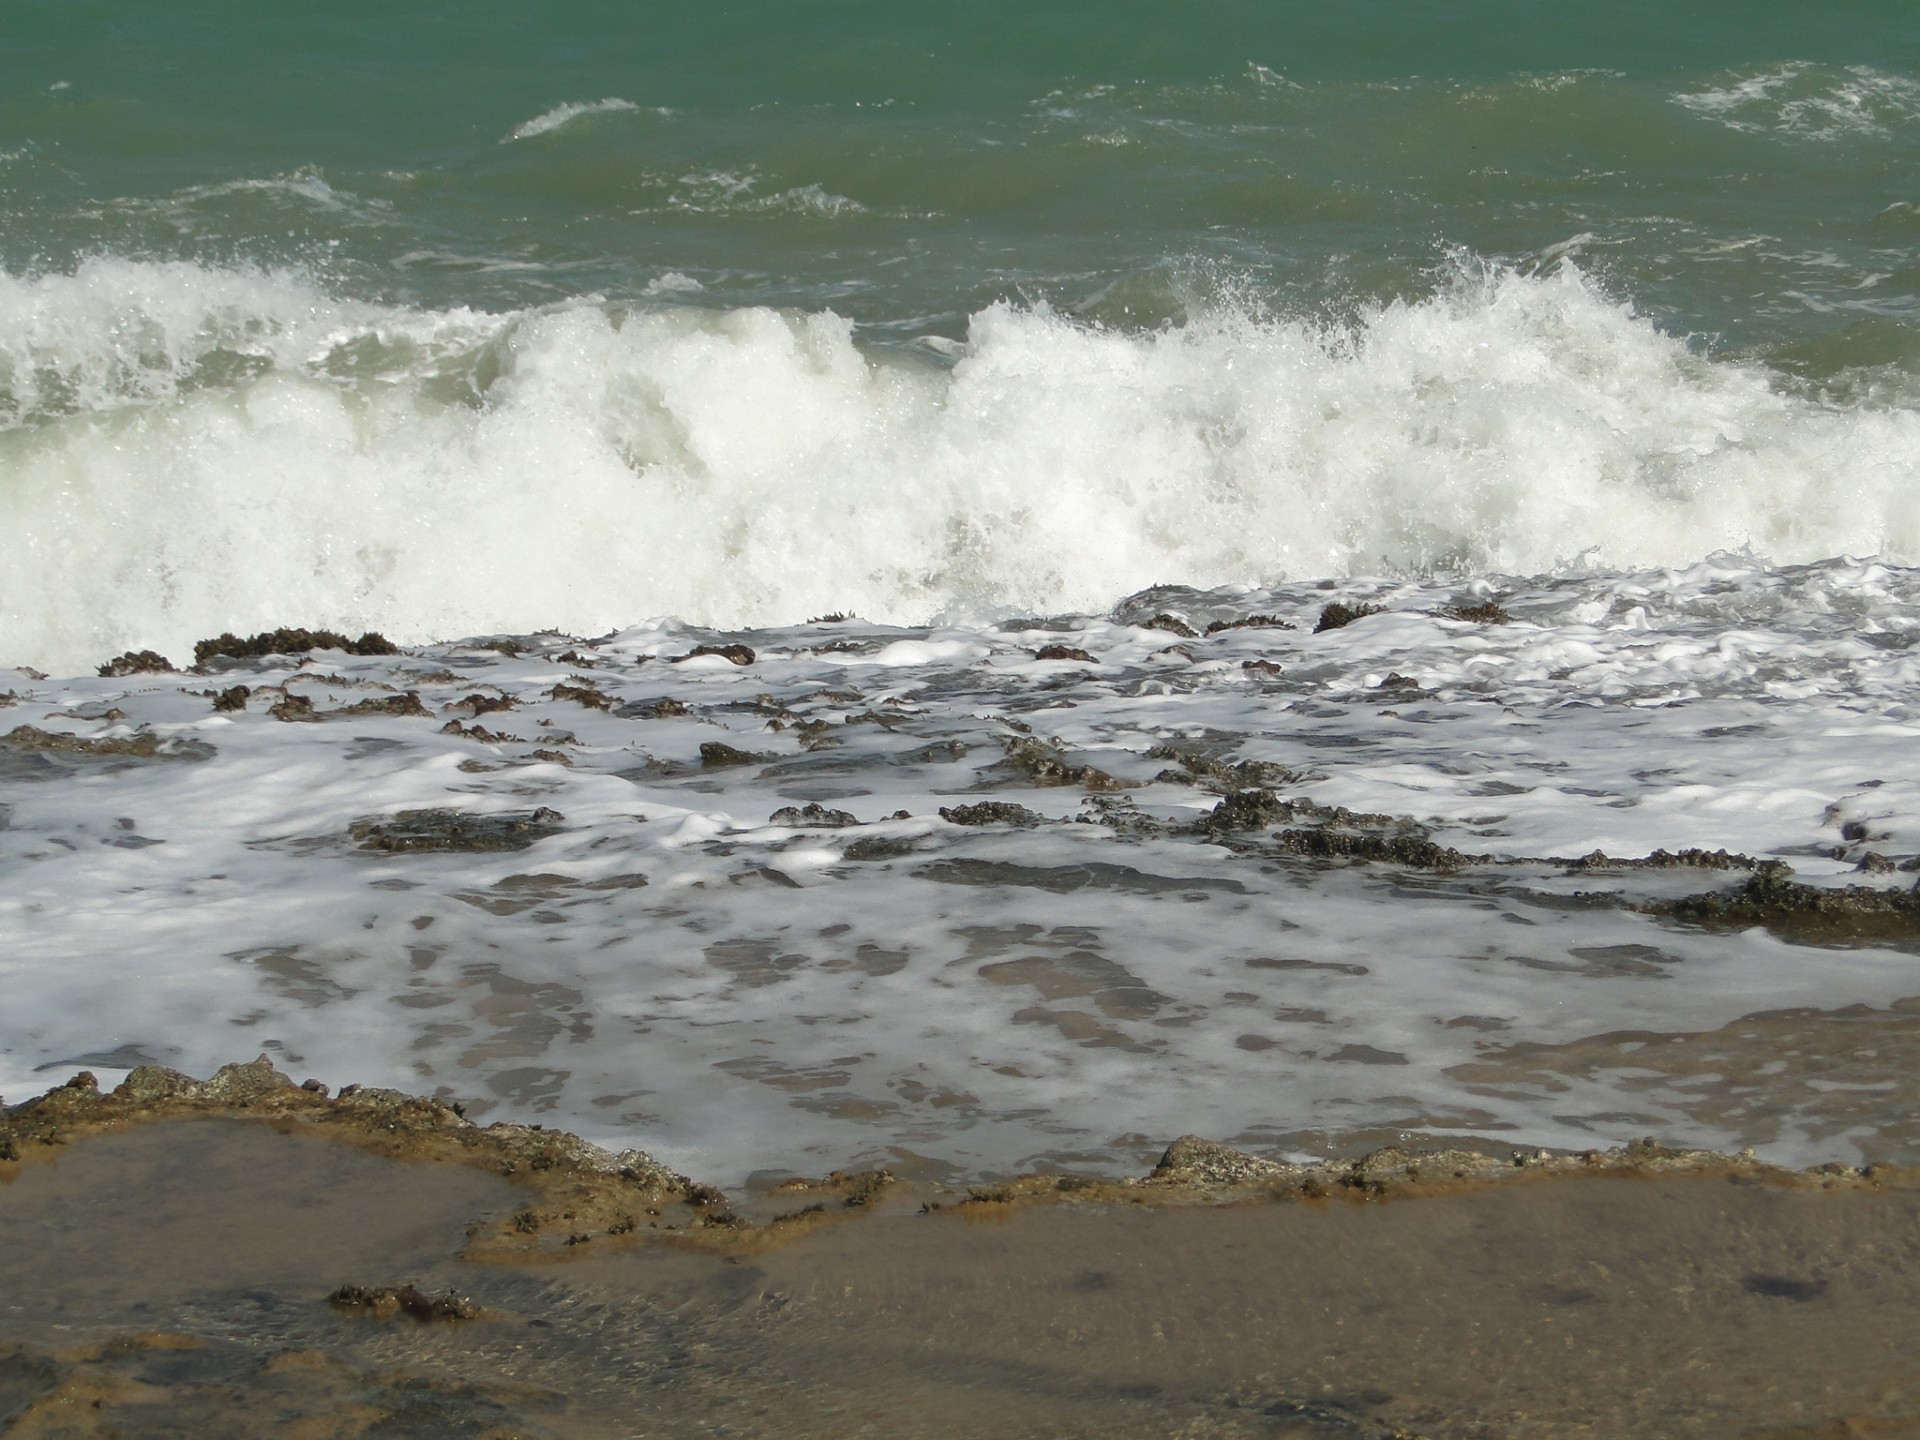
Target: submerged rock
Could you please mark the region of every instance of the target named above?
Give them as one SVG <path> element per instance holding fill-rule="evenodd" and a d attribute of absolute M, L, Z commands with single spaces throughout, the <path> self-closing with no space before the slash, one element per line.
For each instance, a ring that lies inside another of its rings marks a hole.
<path fill-rule="evenodd" d="M 699 748 L 701 764 L 708 768 L 717 768 L 768 763 L 775 757 L 747 751 L 719 742 L 704 742 Z"/>
<path fill-rule="evenodd" d="M 349 826 L 348 834 L 359 843 L 361 849 L 386 853 L 515 851 L 524 849 L 562 829 L 565 816 L 545 806 L 532 811 L 479 814 L 443 809 L 418 809 L 399 812 L 390 817 L 362 819 Z"/>
<path fill-rule="evenodd" d="M 86 759 L 180 760 L 195 761 L 207 759 L 215 753 L 213 747 L 194 740 L 160 736 L 143 729 L 126 736 L 83 737 L 22 724 L 0 737 L 0 745 L 19 751 Z"/>
<path fill-rule="evenodd" d="M 402 1315 L 421 1323 L 441 1321 L 463 1321 L 486 1318 L 489 1312 L 474 1302 L 451 1291 L 439 1296 L 428 1295 L 411 1284 L 394 1287 L 370 1287 L 347 1283 L 326 1298 L 337 1309 L 355 1312 L 364 1312 L 381 1319 Z"/>

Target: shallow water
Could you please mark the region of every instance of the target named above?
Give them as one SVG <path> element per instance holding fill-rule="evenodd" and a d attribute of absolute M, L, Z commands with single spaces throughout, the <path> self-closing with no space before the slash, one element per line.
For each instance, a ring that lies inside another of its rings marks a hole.
<path fill-rule="evenodd" d="M 477 1173 L 371 1159 L 334 1143 L 229 1121 L 165 1122 L 77 1143 L 53 1160 L 0 1168 L 0 1223 L 40 1238 L 0 1253 L 0 1422 L 21 1437 L 53 1436 L 76 1412 L 146 1433 L 257 1434 L 264 1415 L 303 1434 L 559 1435 L 1029 1435 L 1391 1436 L 1914 1433 L 1920 1411 L 1911 1360 L 1919 1215 L 1910 1189 L 1828 1191 L 1716 1178 L 1512 1180 L 1488 1190 L 1368 1203 L 1341 1200 L 1172 1209 L 1066 1204 L 974 1219 L 992 1206 L 917 1215 L 905 1199 L 773 1249 L 727 1257 L 600 1242 L 571 1262 L 492 1268 L 453 1260 L 464 1216 L 513 1204 L 507 1184 Z M 335 1311 L 323 1298 L 342 1282 L 456 1291 L 490 1312 L 479 1320 L 433 1324 Z"/>
<path fill-rule="evenodd" d="M 373 657 L 217 661 L 209 674 L 16 683 L 0 749 L 0 859 L 17 878 L 1 914 L 8 1091 L 18 1097 L 83 1065 L 109 1071 L 151 1060 L 203 1074 L 244 1047 L 299 1073 L 442 1093 L 490 1117 L 542 1118 L 727 1181 L 759 1168 L 816 1171 L 856 1161 L 977 1174 L 1054 1163 L 1130 1169 L 1191 1130 L 1266 1149 L 1325 1152 L 1407 1131 L 1579 1148 L 1647 1133 L 1794 1162 L 1917 1158 L 1910 1055 L 1920 976 L 1912 917 L 1864 934 L 1742 922 L 1713 929 L 1657 910 L 1686 895 L 1733 890 L 1771 860 L 1816 886 L 1909 889 L 1917 836 L 1907 766 L 1914 702 L 1915 571 L 1853 563 L 1770 571 L 1727 564 L 1499 586 L 1509 624 L 1448 619 L 1459 589 L 1397 583 L 1137 596 L 1112 617 L 926 630 L 843 622 L 721 636 L 661 623 L 586 642 L 549 636 Z M 1227 792 L 1257 789 L 1293 806 L 1236 829 L 1211 818 Z M 1658 850 L 1734 851 L 1733 868 L 1616 865 Z M 1275 621 L 1186 640 L 1137 620 L 1194 629 L 1252 615 Z M 1384 611 L 1316 634 L 1334 599 Z M 692 650 L 745 641 L 752 664 Z M 244 709 L 215 710 L 209 697 L 245 685 Z M 968 814 L 986 800 L 1028 812 Z M 1050 644 L 1089 658 L 1035 659 Z"/>
<path fill-rule="evenodd" d="M 1816 885 L 1908 888 L 1920 849 L 1912 772 L 1920 465 L 1917 32 L 1897 6 L 1751 3 L 1735 19 L 1652 8 L 1201 6 L 729 6 L 647 17 L 595 1 L 256 13 L 211 0 L 146 13 L 18 6 L 0 48 L 0 665 L 0 734 L 0 779 L 0 1089 L 160 1059 L 198 1072 L 258 1047 L 308 1074 L 439 1090 L 490 1116 L 542 1117 L 721 1176 L 865 1161 L 974 1174 L 1048 1163 L 1130 1167 L 1185 1130 L 1276 1150 L 1336 1150 L 1404 1132 L 1579 1147 L 1651 1132 L 1795 1160 L 1914 1157 L 1912 907 L 1846 926 L 1671 907 L 1774 872 L 1570 863 L 1722 847 Z M 291 624 L 383 632 L 407 653 L 91 679 L 110 656 Z M 1045 823 L 953 826 L 938 812 L 985 799 L 1027 806 Z M 1234 787 L 1275 793 L 1247 828 L 1197 826 Z M 414 808 L 521 817 L 505 830 L 394 819 Z M 757 660 L 672 662 L 698 641 L 751 645 Z M 1193 628 L 1266 615 L 1288 622 L 1181 639 L 1158 614 Z M 1315 635 L 1330 600 L 1388 612 Z M 1447 616 L 1497 599 L 1511 624 Z"/>

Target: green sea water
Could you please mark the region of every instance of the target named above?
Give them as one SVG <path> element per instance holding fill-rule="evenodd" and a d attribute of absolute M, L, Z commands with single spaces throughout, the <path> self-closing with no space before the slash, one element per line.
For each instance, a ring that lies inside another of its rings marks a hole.
<path fill-rule="evenodd" d="M 1768 566 L 1852 555 L 1920 563 L 1920 26 L 1910 4 L 1394 3 L 863 3 L 289 5 L 10 0 L 0 10 L 0 653 L 44 666 L 294 619 L 422 639 L 557 624 L 585 634 L 660 613 L 709 624 L 776 624 L 856 603 L 872 618 L 1099 609 L 1160 581 L 1208 586 L 1354 574 L 1520 573 L 1687 563 L 1727 551 Z"/>
<path fill-rule="evenodd" d="M 1820 378 L 1860 365 L 1920 366 L 1920 17 L 1905 3 L 1570 6 L 1510 0 L 1447 4 L 1212 0 L 1205 4 L 835 3 L 286 5 L 11 0 L 0 17 L 0 262 L 15 276 L 70 269 L 93 254 L 303 269 L 336 293 L 428 306 L 516 307 L 581 294 L 632 296 L 693 279 L 700 305 L 829 306 L 879 335 L 963 334 L 967 317 L 998 298 L 1045 302 L 1105 323 L 1152 326 L 1220 293 L 1292 313 L 1429 293 L 1455 252 L 1528 268 L 1570 257 L 1668 330 Z"/>

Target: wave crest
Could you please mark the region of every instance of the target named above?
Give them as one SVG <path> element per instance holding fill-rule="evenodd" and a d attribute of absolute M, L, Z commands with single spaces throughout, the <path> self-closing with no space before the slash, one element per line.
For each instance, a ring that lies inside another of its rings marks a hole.
<path fill-rule="evenodd" d="M 1728 549 L 1788 562 L 1846 553 L 1920 561 L 1920 519 L 1909 499 L 1920 467 L 1920 416 L 1903 409 L 1836 408 L 1781 391 L 1763 369 L 1696 356 L 1567 266 L 1546 277 L 1469 272 L 1434 298 L 1386 307 L 1345 328 L 1221 309 L 1146 335 L 1092 327 L 1042 309 L 999 304 L 977 313 L 955 363 L 865 350 L 838 315 L 578 303 L 502 315 L 407 310 L 334 300 L 297 278 L 101 260 L 72 276 L 0 282 L 0 399 L 15 427 L 0 435 L 0 660 L 67 669 L 129 647 L 183 653 L 198 636 L 289 623 L 377 629 L 407 641 L 550 626 L 591 634 L 660 613 L 720 626 L 768 624 L 840 609 L 907 623 L 955 613 L 1096 610 L 1156 582 L 1210 585 L 1353 573 L 1498 572 L 1677 564 Z"/>

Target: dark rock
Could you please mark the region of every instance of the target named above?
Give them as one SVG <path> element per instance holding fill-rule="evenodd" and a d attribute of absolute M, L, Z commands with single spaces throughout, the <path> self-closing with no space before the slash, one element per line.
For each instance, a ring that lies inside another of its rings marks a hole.
<path fill-rule="evenodd" d="M 902 838 L 866 837 L 849 844 L 843 853 L 844 858 L 851 861 L 878 861 L 906 857 L 915 853 L 915 847 L 911 840 Z"/>
<path fill-rule="evenodd" d="M 1482 624 L 1507 624 L 1514 618 L 1504 608 L 1491 600 L 1477 603 L 1448 607 L 1441 612 L 1444 618 Z"/>
<path fill-rule="evenodd" d="M 940 807 L 939 814 L 941 818 L 955 825 L 973 827 L 997 824 L 1028 826 L 1042 823 L 1043 817 L 1022 806 L 1007 802 L 988 801 L 951 807 Z"/>
<path fill-rule="evenodd" d="M 708 768 L 716 768 L 754 764 L 765 764 L 772 760 L 772 756 L 745 751 L 720 742 L 704 742 L 699 748 L 701 764 Z"/>
<path fill-rule="evenodd" d="M 250 688 L 244 685 L 237 685 L 221 691 L 214 697 L 212 707 L 217 712 L 230 712 L 245 711 L 251 693 Z"/>
<path fill-rule="evenodd" d="M 504 695 L 490 696 L 476 691 L 453 703 L 446 708 L 466 711 L 470 717 L 475 718 L 485 714 L 517 708 L 519 702 L 511 696 Z"/>
<path fill-rule="evenodd" d="M 578 683 L 563 682 L 552 687 L 548 693 L 551 699 L 575 702 L 587 708 L 605 711 L 613 708 L 614 700 L 581 677 L 573 677 Z"/>
<path fill-rule="evenodd" d="M 1799 938 L 1825 940 L 1920 937 L 1920 894 L 1913 889 L 1855 886 L 1827 889 L 1792 881 L 1790 867 L 1777 861 L 1763 864 L 1747 881 L 1730 890 L 1704 893 L 1643 906 L 1646 911 L 1713 928 L 1741 928 L 1759 925 Z"/>
<path fill-rule="evenodd" d="M 438 1296 L 430 1296 L 411 1285 L 373 1288 L 350 1284 L 344 1285 L 328 1296 L 328 1302 L 338 1309 L 366 1312 L 383 1319 L 402 1314 L 418 1322 L 461 1321 L 483 1318 L 487 1313 L 472 1301 L 451 1292 Z"/>
<path fill-rule="evenodd" d="M 1197 827 L 1204 831 L 1237 831 L 1265 829 L 1293 820 L 1296 815 L 1295 807 L 1266 788 L 1233 791 L 1223 798 L 1213 811 L 1199 821 Z"/>
<path fill-rule="evenodd" d="M 704 656 L 717 656 L 726 659 L 739 666 L 747 666 L 753 664 L 756 658 L 755 651 L 743 644 L 736 643 L 720 646 L 704 645 L 698 646 L 685 654 L 674 658 L 672 664 Z"/>
<path fill-rule="evenodd" d="M 356 641 L 336 632 L 324 630 L 312 631 L 302 628 L 281 628 L 242 639 L 228 631 L 213 639 L 197 642 L 194 648 L 196 666 L 215 658 L 254 658 L 272 655 L 304 654 L 316 650 L 338 650 L 349 654 L 365 656 L 394 655 L 399 649 L 377 632 L 365 632 Z"/>
<path fill-rule="evenodd" d="M 668 697 L 649 702 L 630 702 L 619 707 L 613 712 L 621 718 L 661 719 L 682 717 L 690 713 L 689 706 L 676 699 Z"/>
<path fill-rule="evenodd" d="M 1695 868 L 1712 870 L 1755 869 L 1762 863 L 1747 856 L 1722 849 L 1707 851 L 1697 848 L 1686 848 L 1673 853 L 1661 848 L 1642 858 L 1616 858 L 1598 850 L 1573 860 L 1553 860 L 1548 863 L 1563 864 L 1572 870 L 1603 869 L 1661 869 Z"/>
<path fill-rule="evenodd" d="M 1155 629 L 1171 633 L 1183 639 L 1196 639 L 1201 637 L 1192 626 L 1178 617 L 1168 613 L 1160 613 L 1141 623 L 1141 628 Z"/>
<path fill-rule="evenodd" d="M 1267 790 L 1280 785 L 1294 783 L 1303 778 L 1300 773 L 1278 763 L 1254 760 L 1227 762 L 1209 758 L 1198 752 L 1171 745 L 1159 745 L 1146 751 L 1148 758 L 1176 760 L 1186 773 L 1162 772 L 1158 779 L 1204 785 L 1218 793 L 1228 794 L 1247 789 Z"/>
<path fill-rule="evenodd" d="M 1292 623 L 1273 615 L 1251 615 L 1240 619 L 1217 621 L 1206 626 L 1206 635 L 1211 636 L 1232 630 L 1248 628 L 1274 628 L 1292 630 L 1296 628 Z"/>
<path fill-rule="evenodd" d="M 268 715 L 277 720 L 288 723 L 314 721 L 319 718 L 310 699 L 289 692 L 283 694 L 283 698 L 269 708 Z"/>
<path fill-rule="evenodd" d="M 1275 838 L 1277 846 L 1283 852 L 1310 857 L 1348 859 L 1361 862 L 1378 861 L 1425 869 L 1459 869 L 1471 863 L 1468 857 L 1451 847 L 1442 846 L 1420 833 L 1389 835 L 1358 833 L 1325 828 L 1283 830 Z"/>
<path fill-rule="evenodd" d="M 104 678 L 116 678 L 142 674 L 178 673 L 167 658 L 151 650 L 127 651 L 113 660 L 97 667 L 97 674 Z"/>
<path fill-rule="evenodd" d="M 1091 765 L 1071 766 L 1057 749 L 1032 736 L 1021 736 L 1003 742 L 1008 766 L 1040 786 L 1073 786 L 1096 791 L 1111 791 L 1124 788 L 1123 782 Z"/>
<path fill-rule="evenodd" d="M 205 760 L 215 753 L 213 747 L 197 741 L 176 739 L 163 740 L 148 731 L 142 730 L 130 736 L 89 738 L 22 725 L 0 737 L 0 744 L 12 749 L 76 758 L 97 758 Z"/>
<path fill-rule="evenodd" d="M 785 807 L 773 813 L 769 818 L 769 824 L 801 828 L 842 828 L 860 824 L 858 818 L 850 812 L 828 808 L 816 802 L 811 802 L 802 807 Z"/>
<path fill-rule="evenodd" d="M 477 724 L 467 725 L 454 718 L 442 726 L 439 733 L 450 734 L 489 744 L 524 743 L 523 737 L 503 732 L 493 731 Z"/>
<path fill-rule="evenodd" d="M 332 712 L 332 716 L 363 716 L 378 715 L 420 718 L 431 718 L 431 712 L 422 702 L 417 692 L 408 691 L 403 694 L 365 699 Z"/>
<path fill-rule="evenodd" d="M 1367 604 L 1349 606 L 1339 602 L 1332 602 L 1325 606 L 1314 628 L 1315 634 L 1344 627 L 1359 619 L 1381 613 L 1380 607 Z"/>
<path fill-rule="evenodd" d="M 1092 654 L 1083 649 L 1056 644 L 1042 646 L 1034 652 L 1034 659 L 1042 661 L 1070 661 L 1091 664 L 1099 663 Z"/>
<path fill-rule="evenodd" d="M 531 812 L 476 814 L 443 809 L 404 810 L 390 817 L 362 819 L 349 826 L 348 834 L 365 850 L 389 853 L 520 851 L 561 830 L 564 816 L 543 806 Z"/>

